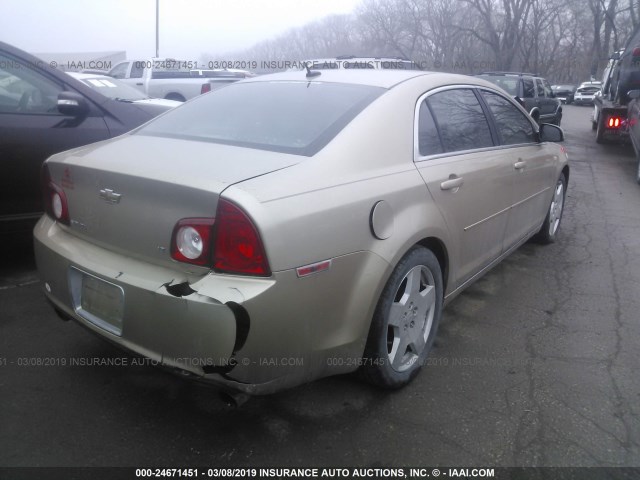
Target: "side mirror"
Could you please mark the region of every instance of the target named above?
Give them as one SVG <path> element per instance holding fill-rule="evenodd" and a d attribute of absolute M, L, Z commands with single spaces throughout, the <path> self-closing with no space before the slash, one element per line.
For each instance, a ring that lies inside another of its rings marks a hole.
<path fill-rule="evenodd" d="M 560 142 L 564 141 L 564 134 L 562 129 L 556 125 L 544 123 L 540 125 L 539 136 L 540 142 Z"/>
<path fill-rule="evenodd" d="M 85 115 L 89 112 L 90 109 L 87 100 L 82 95 L 72 92 L 65 91 L 59 94 L 57 100 L 57 109 L 61 114 L 77 117 Z"/>
<path fill-rule="evenodd" d="M 636 99 L 640 98 L 640 90 L 631 90 L 627 92 L 627 96 L 631 99 Z"/>

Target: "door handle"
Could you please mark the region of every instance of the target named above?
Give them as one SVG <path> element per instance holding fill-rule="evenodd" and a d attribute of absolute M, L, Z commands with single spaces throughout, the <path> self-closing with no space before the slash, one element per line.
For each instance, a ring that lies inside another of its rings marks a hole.
<path fill-rule="evenodd" d="M 136 85 L 141 86 L 144 84 L 141 82 L 138 83 L 136 83 Z"/>
<path fill-rule="evenodd" d="M 525 168 L 526 166 L 526 162 L 524 161 L 519 161 L 515 163 L 514 162 L 514 167 L 516 170 L 520 170 Z"/>
<path fill-rule="evenodd" d="M 440 185 L 441 190 L 450 190 L 458 188 L 463 185 L 464 182 L 463 177 L 458 177 L 453 174 L 449 176 L 449 180 L 443 181 Z"/>

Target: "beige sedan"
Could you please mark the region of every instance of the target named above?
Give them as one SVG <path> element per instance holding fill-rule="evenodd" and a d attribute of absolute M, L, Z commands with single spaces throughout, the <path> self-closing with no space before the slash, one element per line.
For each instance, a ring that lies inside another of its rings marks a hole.
<path fill-rule="evenodd" d="M 35 228 L 36 258 L 46 295 L 60 316 L 73 319 L 111 342 L 196 379 L 209 381 L 231 391 L 262 395 L 327 376 L 361 369 L 365 378 L 382 387 L 397 388 L 411 381 L 424 363 L 434 340 L 444 304 L 534 235 L 544 244 L 556 240 L 570 171 L 565 150 L 554 142 L 563 140 L 562 130 L 552 125 L 539 126 L 501 89 L 479 78 L 417 71 L 299 71 L 247 79 L 199 97 L 118 138 L 54 155 L 45 164 L 42 177 L 48 211 Z"/>

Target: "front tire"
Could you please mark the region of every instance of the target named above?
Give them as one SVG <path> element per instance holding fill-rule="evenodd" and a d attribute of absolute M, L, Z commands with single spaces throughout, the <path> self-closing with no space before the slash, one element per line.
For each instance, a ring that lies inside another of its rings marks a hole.
<path fill-rule="evenodd" d="M 405 386 L 415 377 L 424 363 L 434 341 L 442 313 L 443 299 L 443 281 L 440 265 L 434 254 L 427 248 L 416 246 L 403 257 L 394 270 L 381 295 L 374 314 L 365 350 L 362 373 L 367 381 L 377 386 L 390 389 L 395 389 Z"/>
<path fill-rule="evenodd" d="M 539 243 L 546 244 L 554 243 L 556 240 L 564 208 L 566 193 L 566 188 L 567 184 L 566 179 L 563 173 L 561 173 L 556 185 L 551 203 L 544 222 L 540 230 L 536 235 L 535 238 Z"/>

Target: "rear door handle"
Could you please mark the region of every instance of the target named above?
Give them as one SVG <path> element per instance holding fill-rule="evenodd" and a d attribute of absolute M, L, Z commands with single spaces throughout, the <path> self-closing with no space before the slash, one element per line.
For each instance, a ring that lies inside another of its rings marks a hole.
<path fill-rule="evenodd" d="M 526 166 L 526 162 L 524 161 L 519 161 L 515 163 L 514 162 L 514 167 L 516 170 L 520 170 L 525 168 Z"/>
<path fill-rule="evenodd" d="M 441 190 L 449 190 L 453 189 L 458 188 L 463 185 L 464 182 L 463 177 L 456 177 L 456 176 L 452 174 L 449 180 L 443 181 L 440 185 Z"/>
<path fill-rule="evenodd" d="M 141 86 L 144 84 L 140 82 L 141 83 L 136 83 L 136 85 Z"/>

